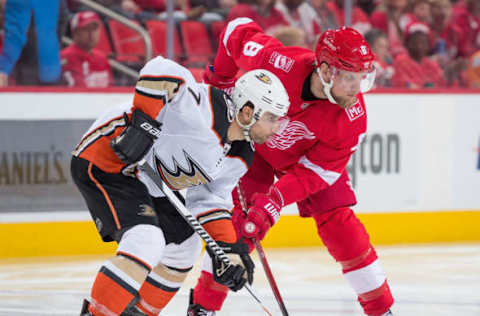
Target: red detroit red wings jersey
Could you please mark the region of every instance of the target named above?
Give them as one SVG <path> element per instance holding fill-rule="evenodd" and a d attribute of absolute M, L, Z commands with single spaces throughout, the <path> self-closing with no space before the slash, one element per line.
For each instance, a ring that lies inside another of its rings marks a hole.
<path fill-rule="evenodd" d="M 62 75 L 69 86 L 80 87 L 90 87 L 88 88 L 98 87 L 98 88 L 111 86 L 113 83 L 113 76 L 107 57 L 101 52 L 95 49 L 90 52 L 85 51 L 76 45 L 73 44 L 61 51 L 60 55 L 62 66 Z"/>
<path fill-rule="evenodd" d="M 359 101 L 348 109 L 343 109 L 339 106 L 328 101 L 316 99 L 306 100 L 302 98 L 302 91 L 307 80 L 306 89 L 310 90 L 308 82 L 314 68 L 315 55 L 312 51 L 298 47 L 284 47 L 278 40 L 263 33 L 262 29 L 248 18 L 240 18 L 230 22 L 221 34 L 218 51 L 214 66 L 215 73 L 225 77 L 234 77 L 239 68 L 247 71 L 252 69 L 263 68 L 269 70 L 279 77 L 288 92 L 291 104 L 288 114 L 290 121 L 281 135 L 277 135 L 262 145 L 256 145 L 256 150 L 277 172 L 283 175 L 275 185 L 280 191 L 284 200 L 284 205 L 303 200 L 315 192 L 327 188 L 338 180 L 366 130 L 367 118 L 363 95 L 358 95 Z"/>

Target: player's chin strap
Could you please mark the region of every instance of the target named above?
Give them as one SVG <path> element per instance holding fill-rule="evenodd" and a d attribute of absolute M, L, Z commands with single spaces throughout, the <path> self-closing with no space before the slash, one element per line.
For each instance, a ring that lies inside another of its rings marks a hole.
<path fill-rule="evenodd" d="M 254 113 L 250 122 L 251 123 L 245 124 L 241 123 L 241 121 L 239 119 L 239 115 L 240 111 L 236 114 L 235 119 L 238 124 L 242 129 L 242 131 L 244 135 L 246 141 L 250 142 L 253 140 L 251 140 L 249 132 L 251 127 L 257 122 L 260 117 L 262 113 L 262 110 L 260 109 L 255 112 Z"/>
<path fill-rule="evenodd" d="M 323 86 L 323 91 L 331 103 L 337 104 L 331 93 L 331 90 L 333 86 L 334 82 L 335 75 L 334 75 L 336 70 L 335 67 L 332 66 L 332 75 L 329 83 L 325 82 L 322 75 L 319 67 L 316 68 L 317 73 L 319 76 Z"/>
<path fill-rule="evenodd" d="M 237 114 L 235 119 L 238 124 L 242 129 L 242 131 L 244 135 L 246 141 L 250 142 L 251 140 L 249 133 L 251 127 L 256 121 L 253 117 L 251 121 L 248 125 L 247 123 L 246 125 L 241 123 L 238 117 L 239 114 Z"/>

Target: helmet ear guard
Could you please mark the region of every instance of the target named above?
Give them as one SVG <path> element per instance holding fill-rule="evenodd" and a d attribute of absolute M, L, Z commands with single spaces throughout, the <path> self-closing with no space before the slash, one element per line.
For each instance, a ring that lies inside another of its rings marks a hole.
<path fill-rule="evenodd" d="M 232 96 L 233 103 L 235 106 L 235 115 L 237 123 L 242 127 L 246 140 L 250 141 L 249 131 L 252 125 L 260 119 L 265 112 L 269 112 L 279 117 L 286 116 L 290 103 L 288 95 L 285 88 L 280 80 L 276 75 L 269 71 L 264 69 L 255 69 L 244 74 L 236 81 Z M 253 116 L 251 121 L 247 124 L 242 124 L 238 118 L 239 111 L 245 106 L 249 106 L 253 108 Z"/>

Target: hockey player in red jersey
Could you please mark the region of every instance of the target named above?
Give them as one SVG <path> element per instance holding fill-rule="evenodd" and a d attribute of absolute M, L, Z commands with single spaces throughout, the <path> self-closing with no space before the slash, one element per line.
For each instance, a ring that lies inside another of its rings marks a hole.
<path fill-rule="evenodd" d="M 277 40 L 265 34 L 259 26 L 247 18 L 240 18 L 230 22 L 222 32 L 214 65 L 206 68 L 205 81 L 224 89 L 231 87 L 238 69 L 248 70 L 256 68 L 264 68 L 276 74 L 286 87 L 291 103 L 288 113 L 289 123 L 280 135 L 276 135 L 263 145 L 255 145 L 256 151 L 252 166 L 240 181 L 249 209 L 247 217 L 243 215 L 237 193 L 233 191 L 234 204 L 233 217 L 238 235 L 262 240 L 270 227 L 277 222 L 283 207 L 296 201 L 301 217 L 311 217 L 315 220 L 319 236 L 332 256 L 341 266 L 343 274 L 356 293 L 365 314 L 375 316 L 392 315 L 390 309 L 394 301 L 385 275 L 365 228 L 350 208 L 357 203 L 345 167 L 366 132 L 367 115 L 362 93 L 370 89 L 376 76 L 372 64 L 374 57 L 369 46 L 360 33 L 348 27 L 326 31 L 319 39 L 315 52 L 299 47 L 285 47 Z M 220 310 L 229 289 L 214 282 L 206 259 L 203 270 L 196 286 L 192 292 L 188 315 L 215 315 L 215 311 Z M 274 175 L 279 179 L 274 184 Z"/>

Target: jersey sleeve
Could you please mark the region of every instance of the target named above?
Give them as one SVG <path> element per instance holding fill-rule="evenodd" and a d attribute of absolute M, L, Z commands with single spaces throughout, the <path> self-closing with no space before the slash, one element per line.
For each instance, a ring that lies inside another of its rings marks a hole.
<path fill-rule="evenodd" d="M 265 34 L 259 25 L 254 22 L 249 18 L 238 18 L 229 22 L 223 31 L 220 37 L 217 53 L 214 64 L 214 70 L 216 74 L 228 78 L 234 78 L 240 67 L 242 70 L 248 70 L 260 68 L 267 68 L 269 54 L 273 49 L 283 47 L 280 41 L 272 37 Z"/>
<path fill-rule="evenodd" d="M 282 195 L 284 205 L 286 205 L 303 200 L 311 194 L 327 188 L 336 182 L 344 171 L 351 156 L 355 152 L 356 145 L 350 146 L 337 147 L 319 142 L 303 155 L 296 164 L 291 167 L 284 176 L 279 179 L 274 185 Z"/>
<path fill-rule="evenodd" d="M 169 103 L 175 103 L 185 92 L 185 87 L 195 81 L 191 73 L 184 67 L 168 59 L 158 56 L 146 64 L 140 72 L 139 78 L 136 84 L 133 102 L 134 107 L 142 111 L 151 117 L 157 119 L 162 108 Z"/>

